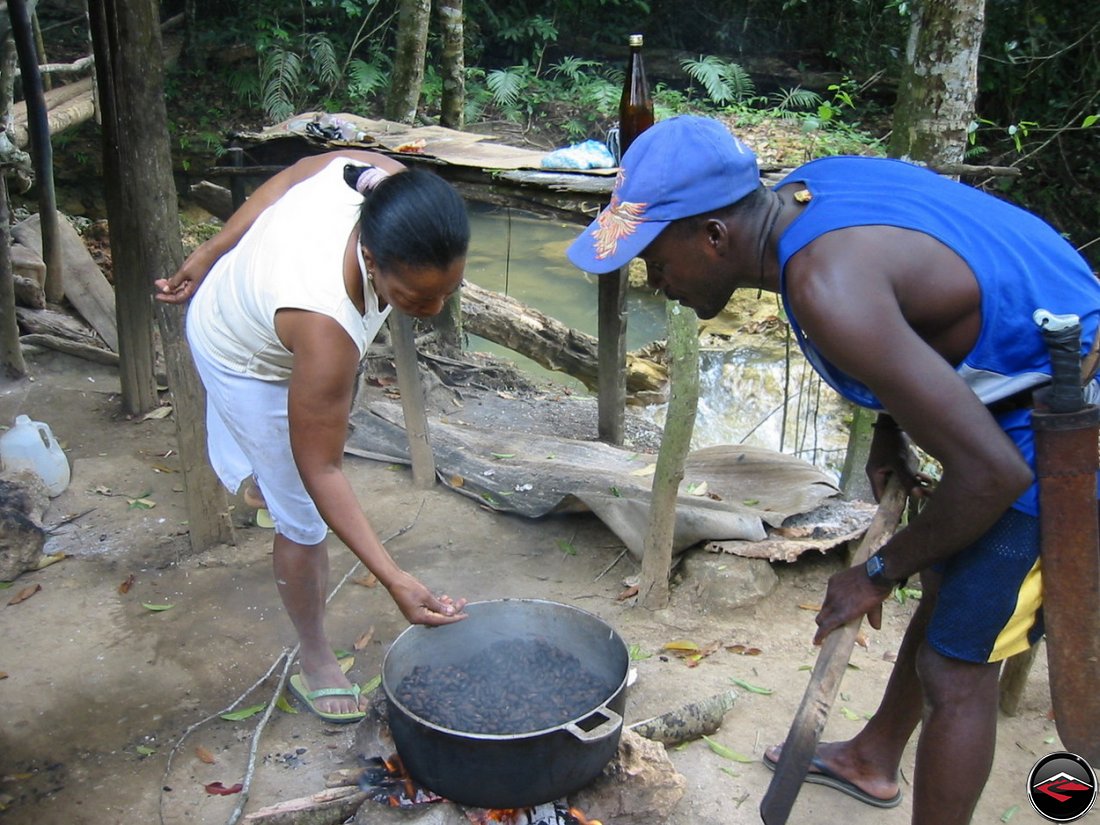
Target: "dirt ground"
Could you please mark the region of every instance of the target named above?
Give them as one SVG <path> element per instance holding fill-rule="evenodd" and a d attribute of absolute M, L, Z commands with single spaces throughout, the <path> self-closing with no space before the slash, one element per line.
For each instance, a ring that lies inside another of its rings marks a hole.
<path fill-rule="evenodd" d="M 233 723 L 215 716 L 241 696 L 243 707 L 270 700 L 274 677 L 251 690 L 295 639 L 270 577 L 270 532 L 249 524 L 251 512 L 237 508 L 237 545 L 190 557 L 172 419 L 128 420 L 120 414 L 117 371 L 49 352 L 31 359 L 32 379 L 0 385 L 0 425 L 22 413 L 49 423 L 67 451 L 73 470 L 71 487 L 51 503 L 47 525 L 74 517 L 52 533 L 46 551 L 69 554 L 63 561 L 20 577 L 0 601 L 0 797 L 2 822 L 53 825 L 226 822 L 239 797 L 206 794 L 207 783 L 242 781 L 257 717 Z M 643 654 L 627 704 L 628 724 L 729 689 L 738 678 L 762 691 L 743 690 L 713 739 L 752 761 L 730 761 L 698 740 L 670 752 L 673 763 L 687 779 L 687 790 L 671 821 L 681 825 L 757 823 L 759 802 L 772 776 L 759 762 L 766 746 L 784 739 L 814 664 L 813 611 L 802 606 L 820 601 L 826 577 L 843 563 L 839 557 L 819 556 L 777 566 L 778 588 L 757 604 L 724 613 L 678 589 L 668 610 L 654 613 L 618 600 L 625 578 L 639 571 L 614 535 L 590 514 L 532 520 L 493 513 L 440 485 L 427 492 L 415 489 L 409 469 L 348 457 L 346 469 L 380 535 L 408 530 L 388 545 L 397 561 L 435 589 L 472 600 L 534 596 L 579 606 L 602 617 Z M 319 790 L 332 769 L 356 766 L 355 730 L 326 726 L 310 714 L 275 711 L 263 732 L 248 810 Z M 1041 823 L 1025 796 L 1027 774 L 1038 757 L 1058 749 L 1041 653 L 1016 717 L 1001 717 L 995 765 L 973 822 Z M 881 632 L 867 631 L 868 647 L 857 647 L 826 730 L 826 740 L 851 736 L 877 704 L 912 605 L 889 603 Z M 356 654 L 352 677 L 365 683 L 378 673 L 383 654 L 405 623 L 384 590 L 347 581 L 331 601 L 328 625 L 332 643 L 349 651 L 368 630 L 372 640 Z M 909 820 L 909 798 L 892 811 L 878 811 L 820 786 L 806 786 L 794 808 L 792 823 L 903 823 Z M 746 657 L 722 648 L 693 667 L 661 650 L 668 641 L 683 640 L 760 648 L 760 655 Z M 334 584 L 353 566 L 351 554 L 335 541 L 331 553 Z M 12 595 L 33 584 L 42 589 L 20 604 L 8 605 Z M 903 790 L 912 776 L 913 744 L 904 759 Z M 173 606 L 156 613 L 142 604 Z"/>

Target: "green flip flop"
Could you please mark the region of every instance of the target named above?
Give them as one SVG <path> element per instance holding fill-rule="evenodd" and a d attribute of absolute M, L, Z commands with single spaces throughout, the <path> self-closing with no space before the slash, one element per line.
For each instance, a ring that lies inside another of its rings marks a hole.
<path fill-rule="evenodd" d="M 326 688 L 310 691 L 300 673 L 290 676 L 289 687 L 292 693 L 313 713 L 324 721 L 337 724 L 345 724 L 357 722 L 366 717 L 365 711 L 359 711 L 347 713 L 329 713 L 319 710 L 314 703 L 316 699 L 336 696 L 353 698 L 357 703 L 362 692 L 360 686 L 355 684 L 348 688 Z"/>

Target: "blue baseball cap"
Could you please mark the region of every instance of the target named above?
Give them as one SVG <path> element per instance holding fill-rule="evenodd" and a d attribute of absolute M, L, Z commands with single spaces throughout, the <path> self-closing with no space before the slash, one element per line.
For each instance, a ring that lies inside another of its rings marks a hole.
<path fill-rule="evenodd" d="M 673 221 L 716 210 L 734 203 L 758 188 L 760 177 L 755 154 L 732 134 L 724 124 L 711 118 L 692 116 L 678 116 L 654 124 L 637 137 L 623 156 L 608 206 L 568 248 L 567 256 L 579 268 L 588 272 L 603 274 L 622 267 L 639 254 Z"/>

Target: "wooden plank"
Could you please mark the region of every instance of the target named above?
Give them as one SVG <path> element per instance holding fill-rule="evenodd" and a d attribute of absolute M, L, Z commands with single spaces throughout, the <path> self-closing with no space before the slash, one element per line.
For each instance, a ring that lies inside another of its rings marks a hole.
<path fill-rule="evenodd" d="M 61 244 L 62 262 L 67 299 L 80 314 L 96 331 L 112 351 L 119 352 L 119 339 L 115 311 L 115 295 L 114 290 L 93 259 L 76 231 L 67 220 L 58 220 L 58 236 Z M 42 255 L 42 245 L 40 217 L 36 214 L 11 229 L 14 240 Z"/>
<path fill-rule="evenodd" d="M 601 275 L 598 280 L 598 431 L 600 439 L 618 445 L 623 443 L 625 430 L 626 372 L 626 336 L 627 322 L 626 293 L 628 266 L 623 266 L 616 272 Z"/>
<path fill-rule="evenodd" d="M 411 318 L 393 308 L 388 320 L 395 357 L 395 363 L 406 431 L 409 442 L 414 481 L 419 488 L 432 488 L 436 481 L 436 468 L 429 437 L 425 398 L 419 377 L 415 341 Z"/>

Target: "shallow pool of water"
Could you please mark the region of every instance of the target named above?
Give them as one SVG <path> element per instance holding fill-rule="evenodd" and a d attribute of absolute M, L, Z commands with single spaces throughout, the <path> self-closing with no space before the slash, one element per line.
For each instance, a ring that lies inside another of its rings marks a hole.
<path fill-rule="evenodd" d="M 798 455 L 837 474 L 843 462 L 851 407 L 823 385 L 796 351 L 789 359 L 783 343 L 754 334 L 734 334 L 728 349 L 704 350 L 700 357 L 700 398 L 692 446 L 696 449 L 717 444 L 750 443 Z M 565 252 L 581 228 L 520 211 L 470 205 L 472 236 L 465 277 L 482 287 L 504 293 L 572 327 L 592 335 L 597 335 L 598 277 L 581 272 L 568 261 Z M 647 290 L 632 289 L 628 291 L 627 349 L 633 350 L 666 337 L 666 299 Z M 581 383 L 560 373 L 553 373 L 508 349 L 471 335 L 468 348 L 509 358 L 533 374 L 587 393 Z M 665 404 L 645 408 L 645 415 L 663 426 Z"/>

